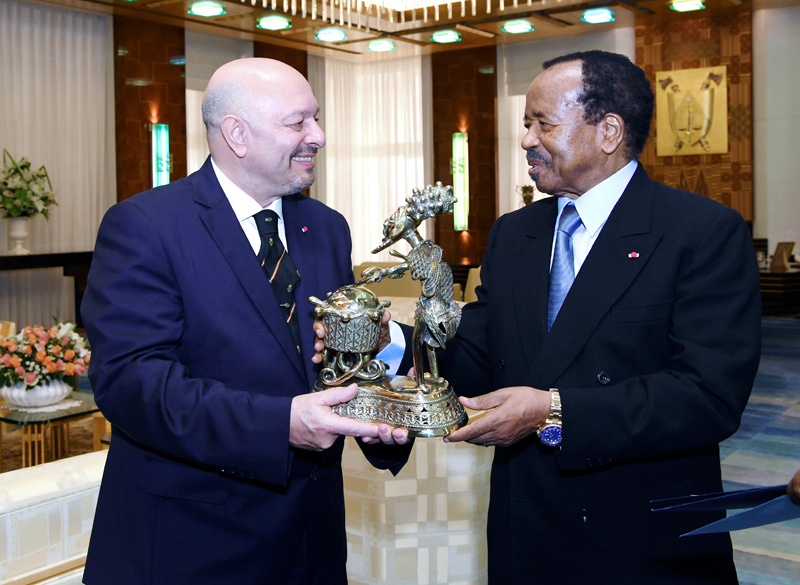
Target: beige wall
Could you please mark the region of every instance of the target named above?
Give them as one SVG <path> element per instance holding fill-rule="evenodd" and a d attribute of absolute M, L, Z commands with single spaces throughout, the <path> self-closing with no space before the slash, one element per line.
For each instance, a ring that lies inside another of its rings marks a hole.
<path fill-rule="evenodd" d="M 754 181 L 754 233 L 755 237 L 768 238 L 771 253 L 778 241 L 794 241 L 800 243 L 800 165 L 798 161 L 796 145 L 800 136 L 800 111 L 797 107 L 800 88 L 800 17 L 800 6 L 755 10 L 753 14 L 753 64 Z M 794 253 L 800 253 L 797 245 Z"/>

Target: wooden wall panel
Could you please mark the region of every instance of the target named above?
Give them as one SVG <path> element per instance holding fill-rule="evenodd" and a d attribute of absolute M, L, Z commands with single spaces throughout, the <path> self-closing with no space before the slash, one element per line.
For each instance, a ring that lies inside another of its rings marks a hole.
<path fill-rule="evenodd" d="M 640 26 L 636 28 L 636 63 L 643 68 L 654 85 L 656 72 L 725 65 L 727 69 L 728 109 L 727 113 L 729 150 L 723 154 L 659 157 L 656 153 L 656 128 L 653 124 L 650 138 L 640 159 L 652 178 L 663 183 L 703 194 L 739 211 L 747 221 L 753 221 L 752 73 L 752 44 L 751 13 L 744 13 L 736 16 L 685 20 L 654 26 Z"/>
<path fill-rule="evenodd" d="M 477 265 L 481 262 L 487 245 L 489 230 L 497 215 L 496 194 L 497 190 L 496 81 L 496 50 L 494 46 L 475 49 L 438 53 L 431 55 L 433 105 L 434 179 L 452 185 L 451 161 L 452 151 L 452 136 L 453 132 L 466 131 L 469 135 L 469 171 L 470 193 L 469 231 L 454 232 L 452 216 L 448 215 L 436 219 L 435 240 L 444 249 L 444 259 L 451 264 Z"/>
<path fill-rule="evenodd" d="M 117 200 L 121 201 L 152 186 L 151 172 L 150 125 L 154 123 L 165 123 L 169 125 L 172 164 L 171 181 L 186 176 L 186 130 L 184 32 L 183 28 L 114 15 L 114 63 L 117 183 Z"/>

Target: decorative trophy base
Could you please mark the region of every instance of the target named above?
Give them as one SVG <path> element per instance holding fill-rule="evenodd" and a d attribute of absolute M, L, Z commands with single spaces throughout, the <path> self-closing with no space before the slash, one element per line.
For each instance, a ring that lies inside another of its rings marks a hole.
<path fill-rule="evenodd" d="M 419 387 L 415 378 L 403 376 L 387 376 L 375 381 L 361 380 L 355 381 L 359 387 L 357 395 L 348 402 L 332 407 L 333 412 L 344 417 L 370 423 L 385 423 L 395 427 L 407 428 L 409 436 L 426 438 L 446 436 L 466 424 L 468 420 L 467 414 L 447 380 L 431 378 L 426 372 L 423 388 Z M 313 391 L 323 391 L 329 387 L 318 381 Z"/>

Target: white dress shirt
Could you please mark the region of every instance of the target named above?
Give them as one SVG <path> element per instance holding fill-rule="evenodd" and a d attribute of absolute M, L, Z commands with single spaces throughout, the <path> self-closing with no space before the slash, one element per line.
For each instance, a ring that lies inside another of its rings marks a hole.
<path fill-rule="evenodd" d="M 574 265 L 574 272 L 576 276 L 612 211 L 631 179 L 638 165 L 637 161 L 633 160 L 617 172 L 589 190 L 575 200 L 565 196 L 561 197 L 558 202 L 559 211 L 555 226 L 557 226 L 564 208 L 572 200 L 582 223 L 572 235 Z M 553 251 L 555 246 L 555 238 L 557 230 L 554 230 L 553 245 Z M 553 255 L 551 250 L 551 269 Z"/>

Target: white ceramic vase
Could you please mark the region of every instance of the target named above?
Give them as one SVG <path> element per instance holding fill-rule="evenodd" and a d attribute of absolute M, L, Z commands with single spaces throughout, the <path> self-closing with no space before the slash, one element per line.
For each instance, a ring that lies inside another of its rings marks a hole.
<path fill-rule="evenodd" d="M 12 386 L 6 386 L 0 387 L 0 397 L 4 398 L 7 404 L 19 407 L 37 407 L 50 405 L 61 401 L 72 391 L 72 387 L 62 380 L 53 380 L 48 383 L 31 387 L 27 387 L 22 381 Z"/>
<path fill-rule="evenodd" d="M 9 218 L 9 227 L 8 232 L 9 238 L 13 244 L 8 253 L 11 255 L 27 255 L 32 253 L 24 246 L 24 243 L 29 234 L 28 227 L 28 217 L 19 217 L 17 218 Z"/>

